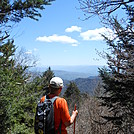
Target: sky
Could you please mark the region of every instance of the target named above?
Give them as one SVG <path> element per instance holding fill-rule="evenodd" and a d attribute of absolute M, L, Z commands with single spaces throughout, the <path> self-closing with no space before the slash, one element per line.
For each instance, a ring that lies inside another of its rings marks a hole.
<path fill-rule="evenodd" d="M 66 66 L 83 65 L 105 65 L 106 61 L 98 55 L 97 51 L 102 52 L 107 50 L 107 46 L 100 34 L 108 33 L 113 32 L 110 30 L 103 27 L 100 23 L 99 19 L 96 17 L 86 20 L 83 12 L 79 9 L 80 5 L 79 6 L 78 0 L 57 0 L 53 2 L 52 1 L 52 5 L 46 6 L 44 11 L 40 11 L 42 16 L 38 22 L 27 18 L 22 20 L 21 22 L 14 26 L 12 33 L 12 37 L 14 38 L 16 46 L 18 47 L 18 50 L 22 48 L 25 49 L 25 55 L 33 55 L 38 58 L 37 66 L 43 66 L 62 65 Z"/>

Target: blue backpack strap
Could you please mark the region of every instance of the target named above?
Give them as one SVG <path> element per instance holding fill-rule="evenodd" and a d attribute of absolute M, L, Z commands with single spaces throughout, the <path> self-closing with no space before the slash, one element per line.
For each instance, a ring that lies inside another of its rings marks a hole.
<path fill-rule="evenodd" d="M 53 104 L 57 98 L 61 98 L 57 96 L 56 96 L 54 97 L 51 99 L 50 99 L 52 102 Z"/>
<path fill-rule="evenodd" d="M 50 99 L 46 99 L 48 98 L 45 96 L 45 100 L 51 100 L 52 103 L 54 103 L 54 102 L 57 98 L 61 98 L 58 96 L 56 96 Z"/>

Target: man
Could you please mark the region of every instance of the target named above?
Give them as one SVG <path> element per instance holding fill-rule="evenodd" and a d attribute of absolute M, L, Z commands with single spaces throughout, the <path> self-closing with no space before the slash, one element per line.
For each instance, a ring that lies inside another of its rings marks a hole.
<path fill-rule="evenodd" d="M 61 134 L 67 134 L 67 132 L 66 127 L 71 125 L 71 123 L 72 125 L 75 119 L 78 114 L 78 111 L 77 110 L 73 111 L 71 116 L 70 116 L 67 103 L 65 99 L 64 98 L 60 98 L 60 97 L 56 99 L 54 103 L 54 118 L 55 128 L 55 132 L 57 132 L 59 128 L 61 122 Z M 49 87 L 50 91 L 50 92 L 51 93 L 46 96 L 51 99 L 52 98 L 56 96 L 60 96 L 58 95 L 60 94 L 63 87 L 63 80 L 61 78 L 57 77 L 53 77 L 50 81 Z M 43 96 L 41 99 L 41 102 L 43 102 L 45 98 Z"/>

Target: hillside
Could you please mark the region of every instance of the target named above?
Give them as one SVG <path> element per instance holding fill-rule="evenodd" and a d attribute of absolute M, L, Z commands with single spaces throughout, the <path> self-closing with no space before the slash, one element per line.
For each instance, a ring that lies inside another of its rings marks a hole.
<path fill-rule="evenodd" d="M 78 78 L 74 80 L 71 80 L 76 83 L 77 86 L 82 93 L 87 93 L 92 94 L 94 90 L 97 86 L 100 81 L 100 78 L 96 76 L 96 77 L 81 78 Z M 64 92 L 67 87 L 67 85 L 68 85 L 70 81 L 68 80 L 64 80 L 64 87 L 62 93 Z"/>
<path fill-rule="evenodd" d="M 86 79 L 80 78 L 74 80 L 74 81 L 80 90 L 82 92 L 86 92 L 92 94 L 94 90 L 97 86 L 100 81 L 99 77 L 95 77 L 91 78 L 90 77 L 88 78 L 84 78 Z"/>

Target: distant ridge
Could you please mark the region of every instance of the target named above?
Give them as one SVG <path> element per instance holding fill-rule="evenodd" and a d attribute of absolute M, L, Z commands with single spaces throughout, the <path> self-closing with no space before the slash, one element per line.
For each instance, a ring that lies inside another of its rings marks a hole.
<path fill-rule="evenodd" d="M 83 66 L 84 65 L 80 66 L 50 66 L 51 70 L 54 72 L 55 76 L 58 76 L 62 78 L 67 80 L 71 80 L 79 78 L 86 78 L 92 76 L 98 76 L 98 68 L 100 68 L 103 66 L 95 66 L 91 65 L 93 66 L 87 66 L 89 65 Z M 46 67 L 46 66 L 42 67 L 36 67 L 31 71 L 41 72 L 39 73 L 45 72 L 48 68 L 49 66 Z"/>
<path fill-rule="evenodd" d="M 93 94 L 94 89 L 95 89 L 100 81 L 100 78 L 98 76 L 98 68 L 102 66 L 57 66 L 53 67 L 52 65 L 52 67 L 50 66 L 51 69 L 54 73 L 54 75 L 62 78 L 64 82 L 64 87 L 62 91 L 63 94 L 67 87 L 67 85 L 71 82 L 69 81 L 74 81 L 79 89 L 82 93 L 86 93 Z M 48 67 L 44 68 L 46 67 L 37 67 L 32 70 L 32 72 L 33 74 L 40 75 L 48 69 Z"/>
<path fill-rule="evenodd" d="M 95 65 L 76 65 L 74 66 L 50 66 L 52 70 L 59 70 L 73 72 L 88 73 L 89 73 L 94 76 L 95 75 L 99 74 L 98 73 L 98 68 L 103 66 Z"/>
<path fill-rule="evenodd" d="M 53 71 L 56 77 L 57 76 L 63 78 L 61 79 L 69 80 L 73 80 L 79 78 L 86 78 L 90 76 L 90 74 L 88 73 L 72 72 L 59 70 L 53 70 Z"/>

